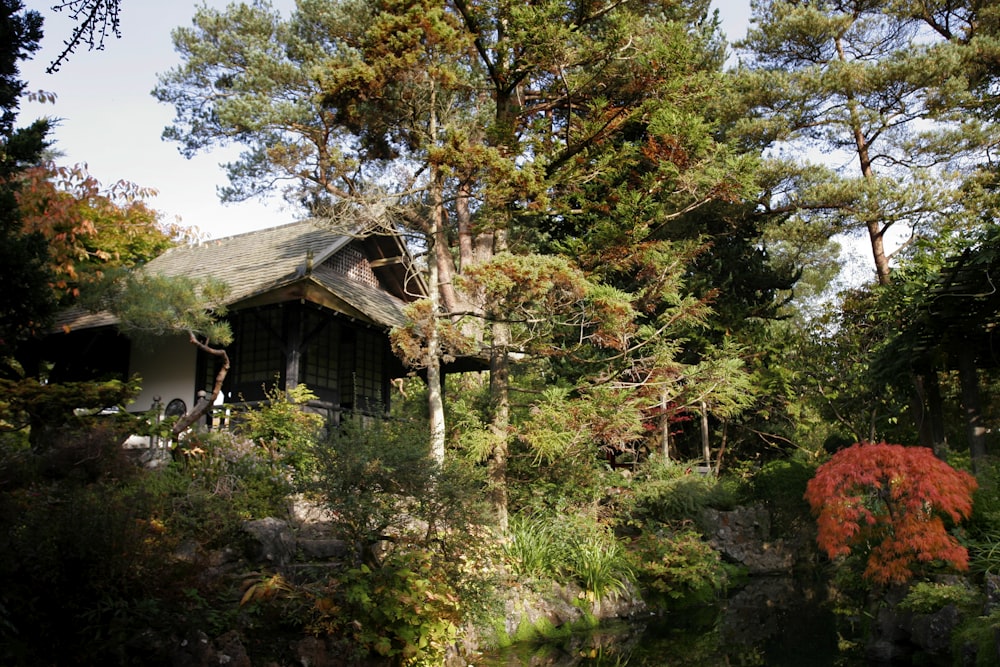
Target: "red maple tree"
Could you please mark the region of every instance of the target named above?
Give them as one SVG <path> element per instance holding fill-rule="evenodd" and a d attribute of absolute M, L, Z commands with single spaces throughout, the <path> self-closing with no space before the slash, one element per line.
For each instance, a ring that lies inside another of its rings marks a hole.
<path fill-rule="evenodd" d="M 805 496 L 818 520 L 818 545 L 832 558 L 847 555 L 857 549 L 869 552 L 864 577 L 878 584 L 906 582 L 920 564 L 943 561 L 960 570 L 968 569 L 968 553 L 946 529 L 944 518 L 956 523 L 969 516 L 972 510 L 972 494 L 977 487 L 976 479 L 967 472 L 955 470 L 924 447 L 907 447 L 895 444 L 861 442 L 841 450 L 819 468 L 808 484 Z"/>

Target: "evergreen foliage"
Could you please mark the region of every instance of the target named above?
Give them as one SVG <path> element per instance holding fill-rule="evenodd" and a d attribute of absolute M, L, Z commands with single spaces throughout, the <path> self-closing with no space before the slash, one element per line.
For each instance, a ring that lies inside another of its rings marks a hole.
<path fill-rule="evenodd" d="M 17 192 L 20 186 L 16 176 L 22 169 L 37 164 L 48 144 L 46 137 L 49 127 L 48 121 L 38 121 L 26 128 L 14 129 L 18 107 L 25 85 L 19 78 L 19 63 L 37 50 L 42 36 L 42 18 L 36 11 L 23 11 L 23 3 L 18 0 L 4 0 L 0 5 L 0 29 L 4 37 L 0 51 L 0 284 L 3 288 L 0 292 L 0 356 L 9 356 L 20 342 L 44 327 L 54 311 L 55 301 L 48 289 L 51 278 L 48 266 L 48 249 L 43 235 L 24 231 L 16 199 Z"/>

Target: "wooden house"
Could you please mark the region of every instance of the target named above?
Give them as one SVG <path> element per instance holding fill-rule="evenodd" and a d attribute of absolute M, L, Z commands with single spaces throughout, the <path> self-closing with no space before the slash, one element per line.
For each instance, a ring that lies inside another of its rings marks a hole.
<path fill-rule="evenodd" d="M 288 388 L 304 383 L 319 396 L 321 405 L 334 413 L 358 410 L 372 413 L 389 407 L 391 379 L 405 375 L 405 369 L 389 348 L 388 330 L 404 321 L 403 306 L 425 295 L 424 285 L 400 238 L 389 234 L 350 235 L 337 232 L 319 222 L 309 220 L 170 249 L 141 269 L 154 274 L 222 279 L 229 287 L 228 318 L 235 339 L 227 350 L 232 364 L 222 389 L 225 403 L 261 400 L 272 385 Z M 57 323 L 57 333 L 49 337 L 39 355 L 52 364 L 51 378 L 57 381 L 87 379 L 110 374 L 127 377 L 137 373 L 142 379 L 142 391 L 129 410 L 148 410 L 156 400 L 178 411 L 192 407 L 200 391 L 210 390 L 215 377 L 217 359 L 200 351 L 183 336 L 163 337 L 144 347 L 117 332 L 115 317 L 108 312 L 90 313 L 77 309 L 67 313 Z"/>

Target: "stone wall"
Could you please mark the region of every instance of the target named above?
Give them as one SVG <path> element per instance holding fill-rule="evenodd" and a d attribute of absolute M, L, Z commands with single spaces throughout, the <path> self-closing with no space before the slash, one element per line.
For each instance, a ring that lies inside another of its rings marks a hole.
<path fill-rule="evenodd" d="M 726 560 L 745 566 L 751 575 L 777 574 L 790 572 L 798 566 L 814 561 L 816 552 L 812 526 L 799 526 L 789 535 L 776 536 L 773 531 L 770 512 L 762 505 L 749 505 L 726 511 L 706 509 L 700 518 L 699 525 L 709 544 L 721 553 Z"/>

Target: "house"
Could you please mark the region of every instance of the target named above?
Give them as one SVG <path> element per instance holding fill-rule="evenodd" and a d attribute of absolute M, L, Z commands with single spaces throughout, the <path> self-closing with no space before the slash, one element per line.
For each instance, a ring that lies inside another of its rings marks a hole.
<path fill-rule="evenodd" d="M 232 365 L 222 389 L 225 403 L 260 400 L 275 382 L 287 388 L 304 383 L 319 396 L 321 406 L 332 412 L 384 410 L 389 404 L 391 379 L 403 376 L 406 370 L 390 350 L 388 330 L 404 321 L 403 306 L 425 294 L 425 287 L 400 238 L 389 234 L 348 235 L 310 219 L 290 224 L 170 249 L 144 266 L 143 271 L 169 276 L 188 276 L 195 279 L 216 278 L 229 284 L 227 303 L 234 342 L 227 350 Z M 212 389 L 218 359 L 199 350 L 184 336 L 162 337 L 146 348 L 118 333 L 114 315 L 73 309 L 59 319 L 56 333 L 48 337 L 38 356 L 53 364 L 50 376 L 54 381 L 90 379 L 103 375 L 126 377 L 137 374 L 142 378 L 142 391 L 128 409 L 144 412 L 156 401 L 182 414 L 194 404 L 200 391 Z"/>

